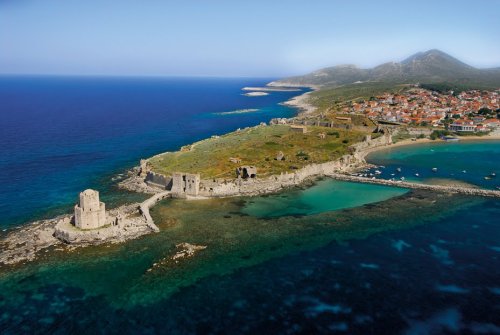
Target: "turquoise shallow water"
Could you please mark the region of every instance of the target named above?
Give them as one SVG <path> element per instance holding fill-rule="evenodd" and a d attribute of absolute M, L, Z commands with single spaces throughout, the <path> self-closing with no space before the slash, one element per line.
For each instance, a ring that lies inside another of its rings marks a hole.
<path fill-rule="evenodd" d="M 272 195 L 265 197 L 261 197 L 248 201 L 247 205 L 242 209 L 242 213 L 258 217 L 275 217 L 293 215 L 310 215 L 330 211 L 361 206 L 365 204 L 381 201 L 404 194 L 408 191 L 403 189 L 378 185 L 361 184 L 325 179 L 317 183 L 313 186 L 304 190 L 288 192 L 276 195 Z"/>
<path fill-rule="evenodd" d="M 434 143 L 417 144 L 409 146 L 390 148 L 370 154 L 367 158 L 368 162 L 378 165 L 386 166 L 381 171 L 380 177 L 387 179 L 404 177 L 408 179 L 423 182 L 430 178 L 453 179 L 462 181 L 485 188 L 494 189 L 500 186 L 500 140 L 485 140 L 483 141 L 468 141 L 448 143 L 438 141 Z M 496 178 L 484 179 L 492 173 L 498 174 Z M 397 172 L 396 168 L 401 168 L 401 173 Z M 437 168 L 437 172 L 432 171 L 433 167 Z M 415 176 L 418 172 L 419 176 Z"/>

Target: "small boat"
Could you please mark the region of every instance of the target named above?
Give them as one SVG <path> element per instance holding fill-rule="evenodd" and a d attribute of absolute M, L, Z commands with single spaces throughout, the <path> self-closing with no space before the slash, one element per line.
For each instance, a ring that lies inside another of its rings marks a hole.
<path fill-rule="evenodd" d="M 466 173 L 466 170 L 463 170 L 462 173 Z"/>
<path fill-rule="evenodd" d="M 391 176 L 395 176 L 394 172 L 393 174 L 392 172 Z"/>
<path fill-rule="evenodd" d="M 375 170 L 375 174 L 378 175 L 382 174 L 383 173 L 379 170 Z"/>
<path fill-rule="evenodd" d="M 401 177 L 400 180 L 403 181 L 405 180 L 405 177 Z"/>
<path fill-rule="evenodd" d="M 438 169 L 434 167 L 433 169 L 432 167 L 432 172 L 437 172 Z"/>
<path fill-rule="evenodd" d="M 493 171 L 490 175 L 490 177 L 496 177 L 496 173 L 494 172 Z"/>
<path fill-rule="evenodd" d="M 402 171 L 400 167 L 399 167 L 395 170 L 400 173 Z"/>
<path fill-rule="evenodd" d="M 415 176 L 418 177 L 419 177 L 419 173 L 415 173 Z"/>
<path fill-rule="evenodd" d="M 484 179 L 486 180 L 490 180 L 493 178 L 489 176 L 485 176 Z"/>

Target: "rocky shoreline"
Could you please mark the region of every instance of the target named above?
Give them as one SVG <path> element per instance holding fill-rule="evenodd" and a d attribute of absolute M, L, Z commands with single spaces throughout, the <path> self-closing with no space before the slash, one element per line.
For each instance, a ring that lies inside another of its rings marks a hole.
<path fill-rule="evenodd" d="M 121 219 L 119 225 L 100 228 L 89 234 L 84 234 L 73 228 L 70 215 L 64 215 L 51 219 L 37 221 L 14 230 L 0 241 L 0 264 L 8 265 L 33 260 L 43 251 L 47 252 L 48 248 L 58 246 L 69 249 L 107 243 L 120 243 L 159 231 L 148 210 L 164 198 L 181 196 L 188 199 L 200 199 L 245 196 L 254 196 L 275 193 L 287 188 L 297 187 L 315 179 L 326 176 L 342 180 L 373 183 L 410 188 L 415 188 L 473 195 L 500 197 L 500 192 L 454 186 L 425 185 L 377 180 L 353 176 L 349 174 L 368 167 L 365 158 L 369 153 L 389 147 L 421 143 L 426 140 L 412 141 L 404 141 L 393 144 L 390 132 L 386 132 L 373 140 L 368 136 L 365 140 L 350 146 L 351 153 L 333 161 L 308 165 L 292 173 L 287 172 L 265 178 L 224 180 L 200 180 L 200 195 L 193 196 L 179 195 L 153 184 L 147 183 L 142 170 L 149 160 L 141 160 L 141 165 L 130 170 L 126 179 L 118 183 L 119 188 L 140 193 L 151 194 L 151 197 L 142 203 L 124 205 L 109 211 L 109 215 Z M 312 113 L 317 109 L 308 102 L 310 91 L 286 101 L 284 104 L 298 108 L 302 113 Z M 293 87 L 298 85 L 276 82 L 268 83 L 271 90 L 281 87 Z M 311 87 L 314 91 L 319 87 Z M 194 253 L 188 253 L 190 257 Z"/>
<path fill-rule="evenodd" d="M 52 247 L 59 247 L 66 250 L 109 243 L 115 244 L 138 238 L 147 234 L 159 231 L 155 224 L 145 216 L 141 210 L 143 204 L 135 203 L 118 207 L 108 211 L 107 215 L 113 219 L 119 218 L 119 224 L 88 231 L 76 230 L 71 222 L 73 216 L 69 214 L 50 219 L 37 221 L 25 226 L 15 229 L 0 241 L 0 264 L 11 265 L 34 260 L 43 251 L 47 252 Z M 149 216 L 149 206 L 147 212 Z"/>
<path fill-rule="evenodd" d="M 224 180 L 206 179 L 200 181 L 199 196 L 189 196 L 190 199 L 233 197 L 238 196 L 255 196 L 278 192 L 286 188 L 298 186 L 307 181 L 333 173 L 341 172 L 348 173 L 368 167 L 365 160 L 365 152 L 373 148 L 385 147 L 392 144 L 392 139 L 391 134 L 387 133 L 374 139 L 367 139 L 351 146 L 351 154 L 347 154 L 336 160 L 323 163 L 316 163 L 310 164 L 294 172 L 287 172 L 263 178 L 256 178 Z M 131 173 L 131 177 L 121 182 L 118 186 L 124 189 L 135 192 L 149 192 L 158 194 L 166 190 L 147 183 L 139 168 L 135 168 Z M 143 166 L 147 165 L 147 160 L 143 160 Z"/>
<path fill-rule="evenodd" d="M 311 93 L 320 89 L 320 86 L 310 85 L 306 86 L 283 82 L 272 82 L 267 85 L 270 87 L 306 87 L 311 89 L 313 91 L 304 93 L 298 96 L 292 98 L 287 101 L 282 103 L 284 105 L 296 108 L 299 110 L 299 115 L 310 114 L 314 113 L 318 109 L 309 102 Z"/>

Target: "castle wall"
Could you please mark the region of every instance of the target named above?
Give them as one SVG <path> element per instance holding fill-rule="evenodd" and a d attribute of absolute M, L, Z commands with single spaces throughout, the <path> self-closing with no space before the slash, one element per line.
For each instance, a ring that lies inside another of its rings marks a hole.
<path fill-rule="evenodd" d="M 177 173 L 173 173 L 172 181 L 171 192 L 180 195 L 187 195 L 196 196 L 199 194 L 200 176 L 199 174 Z"/>
<path fill-rule="evenodd" d="M 181 194 L 185 193 L 184 192 L 184 185 L 183 174 L 179 173 L 174 173 L 172 177 L 172 185 L 171 189 L 172 193 Z"/>
<path fill-rule="evenodd" d="M 186 174 L 185 177 L 185 191 L 186 195 L 189 195 L 196 196 L 199 194 L 200 176 L 199 174 Z"/>
<path fill-rule="evenodd" d="M 157 173 L 153 172 L 148 172 L 144 180 L 148 185 L 153 186 L 157 186 L 162 188 L 168 190 L 172 188 L 172 183 L 173 179 L 162 174 Z"/>
<path fill-rule="evenodd" d="M 201 196 L 218 197 L 264 194 L 278 191 L 284 188 L 301 184 L 306 179 L 311 177 L 328 175 L 337 172 L 345 172 L 357 167 L 361 166 L 365 163 L 364 156 L 364 151 L 375 147 L 388 145 L 393 142 L 391 136 L 388 134 L 383 136 L 353 145 L 353 154 L 344 155 L 339 160 L 317 164 L 310 164 L 292 173 L 284 173 L 266 178 L 260 179 L 239 179 L 224 181 L 202 180 L 200 184 L 200 194 Z"/>

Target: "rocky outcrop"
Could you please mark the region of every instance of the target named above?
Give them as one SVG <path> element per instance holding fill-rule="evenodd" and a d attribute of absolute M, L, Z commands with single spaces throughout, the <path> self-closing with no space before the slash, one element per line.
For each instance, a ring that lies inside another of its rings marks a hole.
<path fill-rule="evenodd" d="M 70 218 L 66 218 L 58 222 L 54 228 L 54 236 L 64 242 L 73 245 L 94 245 L 108 242 L 115 243 L 121 242 L 139 237 L 146 234 L 159 231 L 152 221 L 148 221 L 144 216 L 137 215 L 142 204 L 134 204 L 122 206 L 112 210 L 107 213 L 108 219 L 107 225 L 98 229 L 82 230 L 75 227 L 72 223 Z"/>
<path fill-rule="evenodd" d="M 45 249 L 55 246 L 60 246 L 61 250 L 106 243 L 119 243 L 148 234 L 160 231 L 149 214 L 149 208 L 164 197 L 164 194 L 157 194 L 140 204 L 131 204 L 112 209 L 107 212 L 108 222 L 106 226 L 96 229 L 84 230 L 76 228 L 73 224 L 73 215 L 65 215 L 47 220 L 37 221 L 10 232 L 7 236 L 0 240 L 0 264 L 13 264 L 33 260 Z"/>

